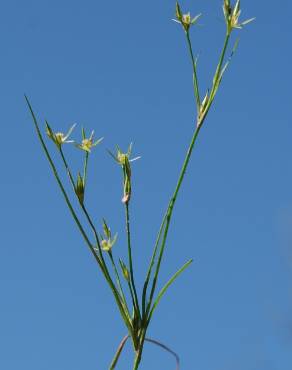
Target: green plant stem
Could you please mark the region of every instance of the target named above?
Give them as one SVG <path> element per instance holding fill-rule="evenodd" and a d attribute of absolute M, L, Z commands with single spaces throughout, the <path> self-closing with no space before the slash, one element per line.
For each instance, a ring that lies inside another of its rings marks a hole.
<path fill-rule="evenodd" d="M 74 180 L 68 164 L 64 155 L 62 148 L 60 146 L 59 151 L 60 154 L 64 165 L 68 176 L 72 187 L 75 195 L 76 195 L 75 192 L 76 190 Z"/>
<path fill-rule="evenodd" d="M 143 345 L 142 345 L 135 354 L 133 369 L 133 370 L 137 370 L 140 364 L 142 356 L 143 349 Z"/>
<path fill-rule="evenodd" d="M 194 57 L 190 35 L 189 31 L 186 32 L 187 43 L 188 45 L 191 58 L 193 71 L 193 81 L 195 98 L 196 100 L 197 110 L 199 113 L 200 105 L 201 105 L 199 87 L 197 74 L 197 70 L 196 61 Z"/>
<path fill-rule="evenodd" d="M 230 35 L 231 33 L 227 31 L 225 37 L 224 43 L 216 70 L 213 81 L 213 85 L 211 90 L 208 109 L 209 109 L 217 91 L 218 87 L 218 83 L 220 76 L 222 68 L 222 67 L 226 53 L 228 44 L 230 39 Z"/>
<path fill-rule="evenodd" d="M 108 270 L 105 260 L 103 256 L 101 245 L 99 240 L 97 232 L 92 220 L 84 204 L 80 204 L 82 210 L 92 230 L 98 249 L 101 261 L 102 261 L 104 268 L 109 276 L 110 276 Z"/>
<path fill-rule="evenodd" d="M 173 209 L 180 189 L 189 163 L 194 146 L 197 138 L 202 126 L 203 120 L 202 120 L 195 130 L 190 144 L 183 164 L 179 177 L 174 193 L 171 199 L 167 210 L 166 223 L 165 227 L 161 246 L 157 264 L 149 300 L 146 312 L 148 316 L 152 303 L 153 298 L 156 287 L 158 276 L 160 269 L 161 263 L 165 248 L 169 227 L 173 212 Z M 203 119 L 206 117 L 204 115 Z"/>
<path fill-rule="evenodd" d="M 143 319 L 146 319 L 145 315 L 146 311 L 146 300 L 147 290 L 151 274 L 155 261 L 159 245 L 159 244 L 164 228 L 166 222 L 167 212 L 166 212 L 163 218 L 158 234 L 153 251 L 148 269 L 145 281 L 143 288 L 142 301 L 142 309 Z"/>
<path fill-rule="evenodd" d="M 87 172 L 88 164 L 89 154 L 87 151 L 85 154 L 84 164 L 83 179 L 83 183 L 84 189 L 85 189 L 87 178 Z"/>
<path fill-rule="evenodd" d="M 134 306 L 137 313 L 138 318 L 141 319 L 141 316 L 139 304 L 137 293 L 135 285 L 134 276 L 133 265 L 132 256 L 131 239 L 130 222 L 129 207 L 129 203 L 127 202 L 125 203 L 126 223 L 126 231 L 127 237 L 128 253 L 129 265 L 130 275 L 130 279 L 131 285 L 133 289 L 134 299 Z"/>
<path fill-rule="evenodd" d="M 136 306 L 135 297 L 132 285 L 130 281 L 126 282 L 128 283 L 128 286 L 130 294 L 131 297 L 134 310 L 134 312 L 137 312 Z"/>
<path fill-rule="evenodd" d="M 117 267 L 116 266 L 112 252 L 113 251 L 109 251 L 108 253 L 111 261 L 114 272 L 116 277 L 117 283 L 120 292 L 121 298 L 122 296 L 122 301 L 128 314 L 129 317 L 130 315 L 127 303 L 123 289 L 120 278 Z"/>

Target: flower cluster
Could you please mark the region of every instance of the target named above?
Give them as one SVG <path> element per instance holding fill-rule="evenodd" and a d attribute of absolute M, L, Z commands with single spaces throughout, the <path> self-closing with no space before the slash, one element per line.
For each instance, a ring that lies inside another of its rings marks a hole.
<path fill-rule="evenodd" d="M 98 145 L 103 139 L 104 138 L 101 138 L 95 141 L 96 142 L 93 141 L 94 131 L 92 131 L 90 137 L 86 139 L 84 129 L 82 129 L 82 139 L 81 144 L 76 143 L 72 140 L 68 140 L 69 137 L 74 129 L 76 125 L 76 124 L 73 125 L 66 134 L 65 134 L 61 132 L 54 132 L 49 125 L 47 121 L 46 123 L 46 132 L 48 136 L 57 146 L 60 149 L 63 144 L 68 143 L 75 143 L 76 146 L 77 147 L 82 150 L 86 152 L 90 153 L 92 148 Z"/>

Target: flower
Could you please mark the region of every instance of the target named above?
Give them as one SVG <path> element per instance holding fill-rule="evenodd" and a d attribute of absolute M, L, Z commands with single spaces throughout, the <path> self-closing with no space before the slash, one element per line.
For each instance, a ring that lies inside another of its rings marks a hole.
<path fill-rule="evenodd" d="M 241 13 L 240 4 L 240 0 L 237 0 L 234 7 L 231 6 L 231 4 L 230 0 L 224 0 L 223 6 L 223 10 L 227 26 L 228 33 L 229 33 L 235 28 L 240 29 L 245 25 L 253 21 L 256 18 L 252 18 L 242 22 L 239 22 L 239 17 Z"/>
<path fill-rule="evenodd" d="M 90 136 L 91 137 L 87 138 L 85 136 L 84 130 L 82 130 L 82 136 L 83 138 L 81 144 L 76 144 L 76 148 L 77 147 L 82 150 L 87 151 L 85 152 L 90 153 L 92 148 L 98 145 L 103 139 L 104 138 L 101 138 L 94 142 L 93 140 L 94 132 L 95 131 L 92 131 Z"/>
<path fill-rule="evenodd" d="M 190 27 L 196 23 L 197 21 L 201 16 L 201 14 L 200 14 L 196 16 L 192 19 L 191 16 L 190 12 L 189 12 L 185 14 L 182 13 L 181 10 L 179 3 L 177 1 L 176 6 L 176 19 L 172 19 L 176 22 L 182 24 L 183 28 L 184 28 L 185 32 L 188 32 Z"/>
<path fill-rule="evenodd" d="M 47 121 L 46 123 L 46 132 L 49 138 L 56 144 L 58 148 L 61 148 L 62 145 L 66 143 L 71 143 L 75 142 L 72 140 L 68 140 L 69 137 L 74 129 L 76 125 L 77 124 L 72 125 L 72 126 L 69 130 L 66 135 L 64 133 L 60 132 L 53 132 L 51 128 L 48 123 Z"/>
<path fill-rule="evenodd" d="M 103 230 L 104 236 L 105 237 L 101 236 L 101 247 L 104 251 L 109 252 L 110 252 L 113 246 L 116 242 L 117 238 L 117 234 L 112 238 L 111 230 L 110 229 L 107 224 L 105 220 L 103 218 Z"/>
<path fill-rule="evenodd" d="M 117 153 L 116 155 L 112 154 L 109 150 L 109 153 L 117 163 L 121 165 L 122 167 L 127 165 L 127 162 L 132 162 L 137 160 L 141 158 L 140 156 L 130 159 L 130 158 L 132 151 L 133 143 L 130 143 L 130 144 L 126 153 L 123 153 L 117 145 Z"/>
<path fill-rule="evenodd" d="M 140 156 L 130 159 L 131 154 L 132 150 L 132 142 L 129 146 L 127 153 L 123 153 L 117 145 L 117 153 L 116 155 L 112 154 L 109 150 L 109 153 L 119 165 L 121 165 L 123 172 L 123 186 L 124 192 L 123 196 L 122 201 L 125 204 L 129 203 L 131 196 L 131 166 L 130 162 L 132 162 L 141 158 Z"/>

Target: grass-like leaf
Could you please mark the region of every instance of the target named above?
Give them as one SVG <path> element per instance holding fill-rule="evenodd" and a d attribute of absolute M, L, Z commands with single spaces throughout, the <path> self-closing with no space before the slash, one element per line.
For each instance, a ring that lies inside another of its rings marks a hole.
<path fill-rule="evenodd" d="M 152 308 L 149 315 L 148 321 L 150 320 L 152 316 L 154 311 L 158 305 L 161 299 L 166 292 L 167 290 L 177 278 L 193 261 L 193 259 L 191 259 L 182 266 L 169 280 L 164 286 L 159 293 L 156 299 L 153 304 Z"/>

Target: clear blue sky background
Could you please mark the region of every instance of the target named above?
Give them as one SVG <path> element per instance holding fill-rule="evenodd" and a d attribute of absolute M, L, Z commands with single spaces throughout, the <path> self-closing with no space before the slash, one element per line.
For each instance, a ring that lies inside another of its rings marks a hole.
<path fill-rule="evenodd" d="M 121 201 L 120 170 L 105 151 L 118 143 L 123 149 L 133 140 L 135 153 L 143 157 L 133 165 L 134 191 L 132 209 L 135 267 L 140 287 L 159 223 L 175 183 L 194 125 L 194 109 L 190 65 L 183 33 L 179 25 L 172 22 L 175 1 L 26 0 L 2 2 L 0 18 L 1 165 L 0 334 L 0 368 L 4 370 L 105 370 L 125 330 L 110 293 L 71 219 L 36 138 L 22 94 L 28 94 L 42 123 L 47 118 L 56 130 L 66 131 L 72 123 L 79 123 L 73 138 L 79 138 L 81 124 L 106 139 L 95 151 L 90 164 L 88 205 L 97 223 L 104 215 L 120 237 L 115 249 L 116 255 L 125 255 L 123 212 Z M 273 2 L 243 0 L 242 20 L 256 15 L 257 20 L 240 33 L 240 44 L 199 140 L 175 212 L 160 284 L 164 281 L 191 256 L 195 263 L 177 282 L 162 302 L 149 331 L 150 336 L 162 341 L 178 352 L 182 360 L 182 370 L 289 370 L 292 365 L 292 262 L 291 87 L 291 5 L 289 1 Z M 204 90 L 209 86 L 224 36 L 221 0 L 184 0 L 181 6 L 195 14 L 204 13 L 199 26 L 192 31 L 194 49 L 199 55 L 199 76 Z M 173 359 L 157 348 L 146 344 L 142 369 L 174 369 Z M 67 147 L 75 172 L 81 165 L 81 152 Z M 118 369 L 131 369 L 132 354 L 129 345 Z"/>

